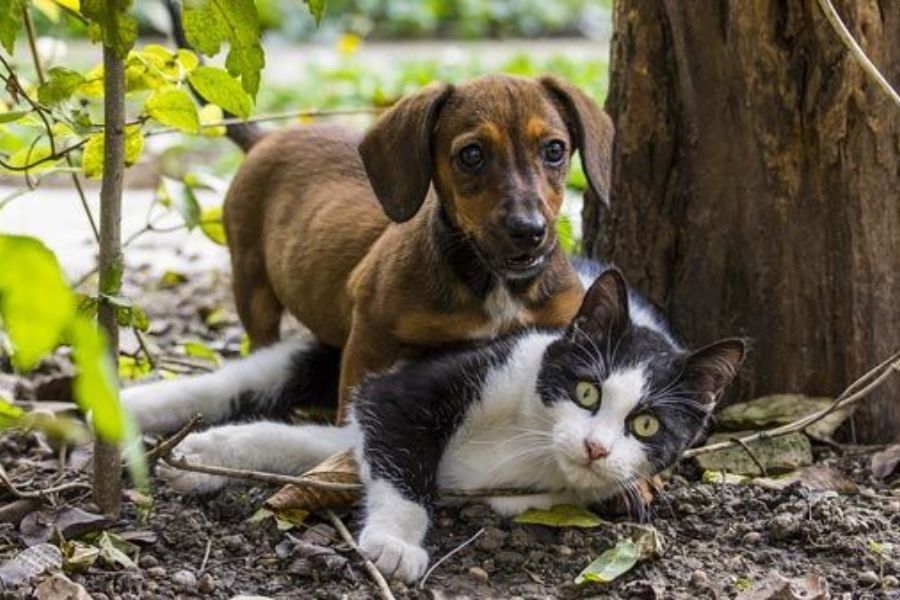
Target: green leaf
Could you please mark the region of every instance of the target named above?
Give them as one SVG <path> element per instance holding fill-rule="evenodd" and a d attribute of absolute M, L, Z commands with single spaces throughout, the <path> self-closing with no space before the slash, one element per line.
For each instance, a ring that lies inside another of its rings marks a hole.
<path fill-rule="evenodd" d="M 201 130 L 201 134 L 208 137 L 221 137 L 226 135 L 227 131 L 226 126 L 221 124 L 224 118 L 224 114 L 222 108 L 214 104 L 206 104 L 199 109 L 199 113 L 200 121 L 202 126 Z"/>
<path fill-rule="evenodd" d="M 64 570 L 69 573 L 78 572 L 84 572 L 90 569 L 98 557 L 100 552 L 98 548 L 74 540 L 70 540 L 65 542 L 62 548 L 63 558 L 64 561 L 63 566 Z"/>
<path fill-rule="evenodd" d="M 137 21 L 128 14 L 133 0 L 82 0 L 81 5 L 81 14 L 90 21 L 88 32 L 92 40 L 101 42 L 105 45 L 113 49 L 118 57 L 125 58 L 129 50 L 133 47 L 137 37 L 138 29 Z"/>
<path fill-rule="evenodd" d="M 98 178 L 102 175 L 105 146 L 104 134 L 101 132 L 90 135 L 84 149 L 82 157 L 82 169 L 87 178 Z M 134 165 L 139 159 L 143 149 L 144 139 L 143 133 L 139 125 L 130 125 L 125 128 L 125 167 Z"/>
<path fill-rule="evenodd" d="M 580 250 L 580 244 L 574 233 L 574 228 L 571 220 L 566 214 L 561 214 L 556 223 L 557 234 L 560 244 L 565 252 L 570 255 L 578 254 Z"/>
<path fill-rule="evenodd" d="M 25 413 L 22 409 L 12 404 L 1 396 L 0 399 L 0 430 L 10 428 L 17 427 L 20 423 Z"/>
<path fill-rule="evenodd" d="M 127 415 L 118 401 L 118 387 L 115 376 L 115 372 L 108 355 L 105 337 L 94 324 L 82 318 L 78 318 L 71 324 L 70 337 L 73 347 L 73 356 L 77 371 L 74 387 L 76 400 L 83 411 L 91 413 L 94 428 L 102 438 L 111 442 L 120 442 L 125 439 Z"/>
<path fill-rule="evenodd" d="M 265 65 L 264 53 L 260 41 L 260 28 L 257 10 L 253 0 L 185 0 L 183 14 L 183 23 L 187 39 L 193 48 L 208 56 L 214 56 L 220 51 L 222 44 L 227 42 L 230 46 L 225 65 L 229 73 L 240 78 L 243 89 L 254 98 L 259 90 L 260 72 Z"/>
<path fill-rule="evenodd" d="M 13 55 L 16 36 L 22 25 L 22 20 L 24 0 L 0 0 L 0 42 L 10 55 Z"/>
<path fill-rule="evenodd" d="M 118 361 L 118 371 L 120 379 L 129 380 L 137 380 L 149 375 L 152 371 L 152 366 L 149 361 L 145 356 L 141 355 L 134 357 L 127 355 L 120 355 Z"/>
<path fill-rule="evenodd" d="M 582 584 L 587 582 L 596 583 L 608 583 L 632 569 L 640 558 L 637 544 L 629 538 L 618 542 L 616 546 L 606 551 L 588 565 L 575 579 L 575 584 Z"/>
<path fill-rule="evenodd" d="M 160 203 L 168 207 L 174 207 L 182 217 L 188 230 L 192 230 L 201 223 L 202 210 L 197 199 L 192 186 L 170 178 L 163 177 L 161 185 L 157 192 Z"/>
<path fill-rule="evenodd" d="M 27 168 L 28 172 L 35 173 L 48 170 L 54 167 L 58 160 L 45 160 L 53 154 L 49 144 L 43 143 L 35 145 L 29 144 L 13 154 L 8 161 L 11 166 L 21 169 Z"/>
<path fill-rule="evenodd" d="M 63 67 L 54 67 L 48 70 L 48 80 L 38 88 L 38 98 L 41 103 L 49 105 L 53 105 L 58 104 L 70 98 L 79 88 L 85 81 L 85 77 L 79 72 Z"/>
<path fill-rule="evenodd" d="M 222 206 L 216 206 L 203 211 L 200 222 L 200 228 L 207 238 L 217 244 L 222 245 L 226 245 L 226 236 L 224 226 L 222 219 Z"/>
<path fill-rule="evenodd" d="M 145 101 L 144 110 L 154 119 L 160 123 L 188 133 L 199 133 L 200 123 L 195 102 L 185 90 L 176 88 L 166 88 L 155 92 Z"/>
<path fill-rule="evenodd" d="M 548 510 L 529 510 L 515 517 L 512 521 L 519 524 L 534 524 L 555 527 L 570 527 L 593 528 L 607 523 L 591 511 L 581 507 L 567 504 L 565 505 L 557 505 Z"/>
<path fill-rule="evenodd" d="M 188 80 L 197 93 L 206 100 L 237 116 L 245 119 L 249 117 L 251 109 L 251 98 L 242 88 L 239 82 L 226 71 L 218 68 L 206 66 L 200 66 L 188 75 Z"/>
<path fill-rule="evenodd" d="M 15 111 L 9 111 L 0 113 L 0 124 L 13 122 L 17 121 L 27 115 L 31 111 L 25 110 L 17 110 Z"/>
<path fill-rule="evenodd" d="M 138 547 L 126 541 L 116 534 L 104 531 L 100 535 L 96 543 L 99 550 L 99 559 L 111 566 L 115 566 L 128 569 L 138 568 L 131 557 L 137 553 Z"/>
<path fill-rule="evenodd" d="M 317 26 L 319 25 L 323 16 L 325 9 L 325 0 L 304 0 L 311 14 L 315 19 Z"/>
<path fill-rule="evenodd" d="M 221 356 L 204 343 L 197 341 L 188 341 L 184 343 L 184 350 L 187 356 L 211 361 L 218 365 L 221 363 Z"/>
<path fill-rule="evenodd" d="M 24 237 L 0 235 L 0 295 L 0 317 L 14 347 L 13 364 L 19 369 L 27 370 L 36 365 L 38 361 L 54 349 L 75 314 L 75 302 L 54 254 L 36 239 Z"/>

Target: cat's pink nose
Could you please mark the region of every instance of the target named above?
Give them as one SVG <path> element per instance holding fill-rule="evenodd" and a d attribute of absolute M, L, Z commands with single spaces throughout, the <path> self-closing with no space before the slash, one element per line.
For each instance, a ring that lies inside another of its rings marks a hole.
<path fill-rule="evenodd" d="M 597 442 L 585 438 L 584 443 L 587 454 L 590 460 L 596 460 L 608 456 L 609 452 L 605 446 Z"/>

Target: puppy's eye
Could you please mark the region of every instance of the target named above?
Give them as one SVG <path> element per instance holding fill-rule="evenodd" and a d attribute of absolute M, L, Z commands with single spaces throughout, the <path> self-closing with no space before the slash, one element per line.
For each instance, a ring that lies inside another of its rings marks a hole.
<path fill-rule="evenodd" d="M 566 156 L 566 147 L 564 142 L 560 140 L 552 140 L 545 144 L 542 151 L 544 161 L 549 164 L 556 166 L 562 163 Z"/>
<path fill-rule="evenodd" d="M 481 147 L 477 144 L 471 144 L 464 147 L 458 154 L 458 159 L 461 165 L 466 169 L 471 171 L 480 168 L 484 162 L 484 153 Z"/>
<path fill-rule="evenodd" d="M 577 383 L 575 391 L 575 398 L 577 403 L 584 408 L 589 409 L 593 409 L 599 405 L 600 401 L 600 389 L 592 383 L 583 381 Z"/>
<path fill-rule="evenodd" d="M 631 431 L 637 436 L 643 438 L 649 438 L 655 435 L 659 430 L 660 424 L 657 418 L 653 415 L 649 413 L 642 413 L 635 416 L 631 422 Z"/>

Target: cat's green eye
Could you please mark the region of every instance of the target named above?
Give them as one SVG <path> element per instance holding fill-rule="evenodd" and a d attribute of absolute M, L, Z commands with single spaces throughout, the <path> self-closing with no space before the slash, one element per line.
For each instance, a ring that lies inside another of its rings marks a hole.
<path fill-rule="evenodd" d="M 575 391 L 576 398 L 576 402 L 581 406 L 588 409 L 592 409 L 598 406 L 600 401 L 600 389 L 592 383 L 583 381 L 577 383 Z"/>
<path fill-rule="evenodd" d="M 634 417 L 631 422 L 631 429 L 633 433 L 639 437 L 646 438 L 652 437 L 659 431 L 660 425 L 659 421 L 655 416 L 649 413 L 641 413 Z"/>

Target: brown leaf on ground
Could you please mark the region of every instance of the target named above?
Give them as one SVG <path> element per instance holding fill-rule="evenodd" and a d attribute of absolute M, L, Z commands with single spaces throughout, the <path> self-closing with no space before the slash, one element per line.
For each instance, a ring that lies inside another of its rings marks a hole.
<path fill-rule="evenodd" d="M 873 455 L 871 461 L 871 469 L 874 475 L 880 479 L 884 479 L 896 472 L 900 463 L 900 444 L 895 444 Z"/>
<path fill-rule="evenodd" d="M 49 541 L 56 535 L 63 540 L 81 536 L 87 533 L 104 529 L 110 526 L 113 522 L 105 516 L 87 512 L 76 507 L 63 507 L 55 510 L 40 511 L 29 514 L 22 521 L 20 527 L 20 534 L 26 545 L 31 546 Z"/>
<path fill-rule="evenodd" d="M 824 465 L 814 465 L 807 467 L 801 468 L 781 476 L 773 477 L 762 477 L 751 479 L 752 484 L 776 490 L 780 490 L 798 482 L 808 489 L 816 491 L 834 491 L 841 494 L 854 494 L 859 492 L 858 486 L 847 476 L 836 468 Z"/>
<path fill-rule="evenodd" d="M 8 587 L 14 587 L 26 584 L 32 581 L 40 575 L 46 572 L 60 569 L 63 564 L 63 558 L 59 548 L 50 544 L 39 544 L 26 549 L 15 556 L 0 566 L 0 583 Z"/>
<path fill-rule="evenodd" d="M 34 591 L 34 598 L 37 600 L 91 600 L 91 596 L 87 592 L 83 586 L 72 581 L 67 577 L 60 573 L 56 573 L 42 582 Z"/>
<path fill-rule="evenodd" d="M 302 487 L 290 484 L 285 486 L 264 503 L 264 507 L 276 513 L 291 510 L 300 510 L 314 512 L 330 508 L 346 507 L 358 501 L 361 495 L 359 491 L 347 490 L 332 490 L 313 487 Z M 330 457 L 303 475 L 303 479 L 328 483 L 359 484 L 358 468 L 351 452 L 345 451 Z"/>
<path fill-rule="evenodd" d="M 824 577 L 812 574 L 797 578 L 789 579 L 773 570 L 761 584 L 736 596 L 735 600 L 826 600 L 830 597 L 827 582 Z"/>

